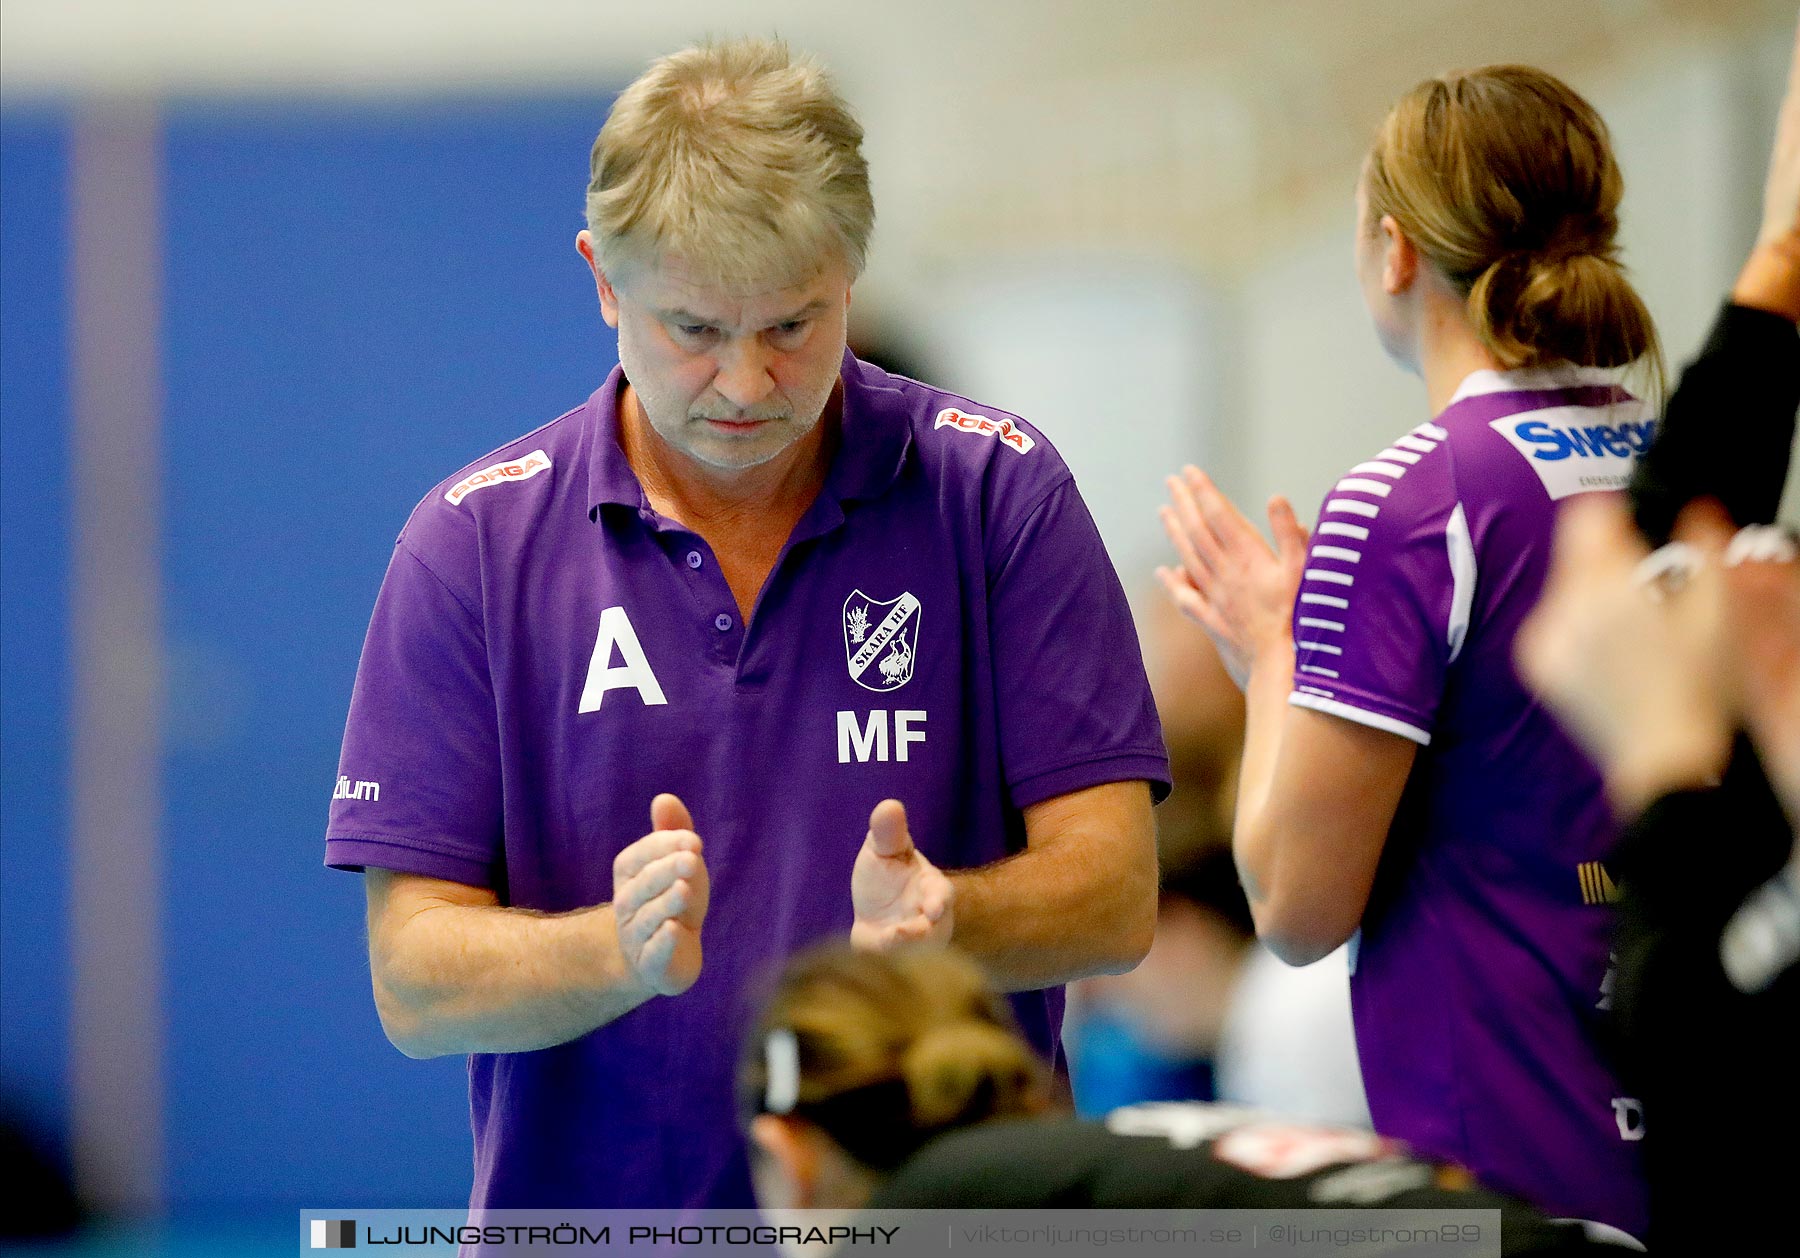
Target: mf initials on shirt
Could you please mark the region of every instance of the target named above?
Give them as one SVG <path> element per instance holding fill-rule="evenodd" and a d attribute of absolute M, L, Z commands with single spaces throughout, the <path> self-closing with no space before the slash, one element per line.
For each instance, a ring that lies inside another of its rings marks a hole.
<path fill-rule="evenodd" d="M 875 709 L 868 712 L 866 722 L 859 722 L 855 711 L 838 711 L 836 715 L 838 759 L 839 764 L 849 764 L 853 755 L 858 762 L 867 762 L 872 758 L 879 762 L 887 762 L 889 758 L 889 710 Z M 894 760 L 906 763 L 910 744 L 924 742 L 927 736 L 923 728 L 928 714 L 921 710 L 900 710 L 893 713 Z"/>
<path fill-rule="evenodd" d="M 607 691 L 625 688 L 635 689 L 643 706 L 665 705 L 667 701 L 632 625 L 622 606 L 614 606 L 602 610 L 597 637 L 578 707 L 578 714 L 599 711 Z M 612 664 L 615 653 L 621 659 L 619 664 Z"/>

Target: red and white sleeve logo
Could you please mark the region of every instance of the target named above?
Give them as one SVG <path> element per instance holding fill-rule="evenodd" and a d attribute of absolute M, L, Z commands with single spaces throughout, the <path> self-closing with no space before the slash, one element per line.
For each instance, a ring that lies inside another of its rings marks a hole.
<path fill-rule="evenodd" d="M 452 505 L 458 505 L 463 498 L 477 489 L 500 483 L 527 479 L 551 468 L 551 461 L 541 448 L 518 460 L 495 464 L 472 473 L 447 490 L 444 497 Z"/>
<path fill-rule="evenodd" d="M 983 416 L 965 413 L 955 408 L 946 408 L 937 414 L 933 429 L 949 427 L 955 430 L 994 438 L 1007 447 L 1022 455 L 1028 453 L 1036 442 L 1009 418 L 995 421 Z"/>

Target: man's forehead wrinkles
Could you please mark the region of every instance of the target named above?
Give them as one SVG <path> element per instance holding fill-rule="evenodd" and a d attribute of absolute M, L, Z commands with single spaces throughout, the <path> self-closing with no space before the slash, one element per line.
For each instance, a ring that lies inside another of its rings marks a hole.
<path fill-rule="evenodd" d="M 784 277 L 753 286 L 718 283 L 709 278 L 703 268 L 697 268 L 679 255 L 668 254 L 639 266 L 635 278 L 647 304 L 667 312 L 688 313 L 718 319 L 729 313 L 766 313 L 771 311 L 790 317 L 813 306 L 828 307 L 830 295 L 818 292 L 821 281 L 829 278 L 831 268 L 824 266 L 814 273 L 797 278 Z"/>

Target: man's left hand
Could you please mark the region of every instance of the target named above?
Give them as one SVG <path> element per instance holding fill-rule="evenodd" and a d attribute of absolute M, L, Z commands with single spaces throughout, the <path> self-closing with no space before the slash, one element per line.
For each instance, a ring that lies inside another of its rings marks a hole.
<path fill-rule="evenodd" d="M 948 942 L 953 930 L 955 889 L 950 880 L 915 848 L 910 837 L 904 807 L 898 800 L 888 799 L 877 805 L 872 814 L 867 838 L 856 860 L 852 876 L 853 923 L 851 944 L 860 950 L 883 951 L 919 941 Z"/>

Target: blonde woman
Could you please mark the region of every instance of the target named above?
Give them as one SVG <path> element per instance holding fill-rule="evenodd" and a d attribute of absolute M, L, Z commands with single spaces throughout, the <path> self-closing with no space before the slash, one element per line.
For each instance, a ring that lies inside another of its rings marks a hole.
<path fill-rule="evenodd" d="M 1247 693 L 1247 730 L 1233 848 L 1262 938 L 1294 965 L 1320 958 L 1355 936 L 1352 1000 L 1366 1090 L 1376 1127 L 1557 1214 L 1598 1220 L 1643 1236 L 1642 1110 L 1606 1062 L 1600 1025 L 1608 1000 L 1612 825 L 1600 776 L 1517 679 L 1511 641 L 1542 589 L 1557 503 L 1576 494 L 1622 489 L 1655 428 L 1649 409 L 1616 384 L 1617 369 L 1641 362 L 1660 380 L 1660 354 L 1649 314 L 1618 266 L 1615 237 L 1622 182 L 1602 119 L 1566 84 L 1527 66 L 1494 66 L 1425 81 L 1401 98 L 1382 125 L 1358 184 L 1355 268 L 1382 347 L 1424 383 L 1429 417 L 1347 472 L 1327 494 L 1310 541 L 1284 499 L 1270 502 L 1274 549 L 1197 468 L 1173 479 L 1163 518 L 1180 560 L 1158 574 L 1178 605 L 1208 631 Z"/>
<path fill-rule="evenodd" d="M 748 1042 L 740 1077 L 760 1205 L 766 1209 L 1076 1208 L 1161 1209 L 1349 1207 L 1500 1210 L 1502 1252 L 1508 1256 L 1620 1252 L 1592 1242 L 1605 1231 L 1553 1224 L 1529 1208 L 1476 1185 L 1463 1168 L 1418 1161 L 1398 1142 L 1359 1130 L 1312 1126 L 1237 1107 L 1186 1102 L 1133 1106 L 1091 1123 L 1056 1112 L 1048 1072 L 1013 1028 L 1007 1007 L 968 960 L 948 950 L 866 954 L 838 946 L 805 953 L 790 962 Z"/>

